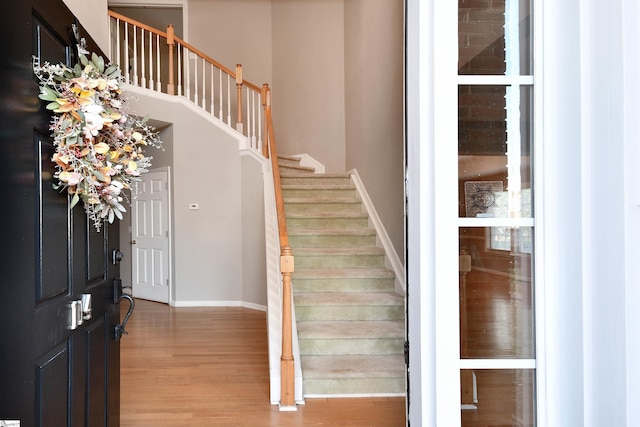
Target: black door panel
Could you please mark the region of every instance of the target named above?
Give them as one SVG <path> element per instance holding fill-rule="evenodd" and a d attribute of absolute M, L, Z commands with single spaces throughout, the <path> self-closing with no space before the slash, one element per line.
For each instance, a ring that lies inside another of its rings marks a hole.
<path fill-rule="evenodd" d="M 21 420 L 21 426 L 119 426 L 119 344 L 115 339 L 115 327 L 119 322 L 118 306 L 114 302 L 112 282 L 119 276 L 118 266 L 111 263 L 109 253 L 118 246 L 118 224 L 110 224 L 97 233 L 80 204 L 70 211 L 68 194 L 53 189 L 54 165 L 51 161 L 54 149 L 49 127 L 50 115 L 38 97 L 38 88 L 31 69 L 32 55 L 53 63 L 64 62 L 71 66 L 77 58 L 72 30 L 75 19 L 61 0 L 22 0 L 18 2 L 2 2 L 0 12 L 2 37 L 9 42 L 0 71 L 0 80 L 4 83 L 0 92 L 0 190 L 0 221 L 4 243 L 0 255 L 0 395 L 0 420 Z M 91 297 L 91 313 L 72 319 L 73 306 L 82 310 L 83 295 Z M 85 31 L 80 30 L 91 50 L 101 54 Z"/>

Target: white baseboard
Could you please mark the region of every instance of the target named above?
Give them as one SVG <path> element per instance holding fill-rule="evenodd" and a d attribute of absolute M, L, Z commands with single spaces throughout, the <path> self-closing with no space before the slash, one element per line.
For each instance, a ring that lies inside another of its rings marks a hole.
<path fill-rule="evenodd" d="M 396 292 L 406 296 L 406 288 L 405 269 L 403 264 L 400 260 L 395 249 L 381 220 L 378 215 L 374 205 L 370 198 L 362 181 L 356 169 L 354 169 L 348 172 L 351 176 L 353 182 L 365 208 L 369 215 L 370 220 L 376 231 L 378 237 L 385 251 L 386 255 L 385 259 L 389 264 L 389 268 L 395 272 Z"/>
<path fill-rule="evenodd" d="M 172 301 L 171 305 L 175 307 L 241 307 L 266 312 L 266 306 L 242 301 L 207 301 L 197 300 L 195 301 Z"/>

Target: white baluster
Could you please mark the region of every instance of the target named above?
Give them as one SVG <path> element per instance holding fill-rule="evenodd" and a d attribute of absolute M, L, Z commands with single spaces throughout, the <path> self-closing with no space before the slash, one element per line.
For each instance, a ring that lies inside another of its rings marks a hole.
<path fill-rule="evenodd" d="M 230 127 L 231 125 L 231 105 L 230 101 L 231 95 L 231 79 L 229 74 L 227 74 L 227 123 Z"/>
<path fill-rule="evenodd" d="M 215 110 L 214 101 L 215 97 L 214 72 L 214 68 L 213 64 L 210 64 L 210 84 L 211 88 L 210 95 L 210 110 L 211 114 L 215 117 Z"/>
<path fill-rule="evenodd" d="M 194 58 L 194 68 L 193 66 L 194 72 L 194 98 L 193 102 L 197 105 L 199 104 L 198 83 L 198 73 L 197 75 L 198 69 L 197 64 L 198 60 L 198 56 L 191 52 L 190 57 L 193 56 Z"/>
<path fill-rule="evenodd" d="M 117 64 L 121 63 L 121 53 L 120 46 L 121 48 L 120 35 L 120 20 L 116 18 L 116 58 L 115 63 L 118 63 Z"/>
<path fill-rule="evenodd" d="M 191 52 L 186 48 L 184 48 L 184 52 L 185 72 L 185 95 L 187 99 L 191 99 L 190 76 L 190 60 Z"/>
<path fill-rule="evenodd" d="M 262 139 L 262 116 L 264 111 L 262 107 L 261 102 L 259 102 L 258 105 L 256 114 L 258 119 L 257 129 L 258 133 L 258 150 L 262 151 L 263 140 Z"/>
<path fill-rule="evenodd" d="M 145 45 L 145 31 L 142 27 L 141 32 L 140 54 L 141 62 L 141 87 L 146 88 L 146 68 Z"/>
<path fill-rule="evenodd" d="M 206 74 L 206 70 L 205 65 L 206 67 L 206 62 L 203 57 L 202 60 L 202 105 L 201 103 L 202 109 L 206 110 L 206 103 L 205 105 L 206 99 L 206 79 L 205 81 Z"/>
<path fill-rule="evenodd" d="M 256 130 L 256 116 L 257 112 L 256 107 L 256 92 L 252 90 L 252 106 L 251 111 L 252 109 L 251 120 L 251 130 L 252 146 L 257 149 Z"/>
<path fill-rule="evenodd" d="M 183 93 L 182 88 L 182 61 L 183 55 L 182 48 L 180 44 L 177 44 L 177 68 L 178 74 L 177 78 L 178 82 L 178 96 L 182 96 Z"/>
<path fill-rule="evenodd" d="M 223 96 L 222 87 L 223 89 L 222 82 L 222 69 L 219 69 L 219 116 L 219 120 L 223 121 Z"/>
<path fill-rule="evenodd" d="M 133 77 L 134 81 L 133 84 L 137 86 L 139 85 L 138 71 L 137 46 L 137 27 L 134 26 L 133 29 Z"/>
<path fill-rule="evenodd" d="M 148 58 L 149 62 L 148 61 L 149 67 L 149 87 L 152 91 L 155 87 L 154 78 L 153 55 L 153 33 L 149 32 Z"/>
<path fill-rule="evenodd" d="M 156 50 L 157 80 L 157 91 L 161 91 L 162 90 L 161 81 L 161 66 L 160 45 L 160 36 L 156 34 Z"/>
<path fill-rule="evenodd" d="M 125 81 L 126 83 L 130 83 L 130 74 L 129 69 L 130 71 L 129 60 L 129 54 L 128 50 L 129 42 L 129 30 L 128 26 L 129 24 L 125 22 L 124 26 L 125 32 L 124 55 L 124 62 L 125 70 L 124 68 L 125 76 Z"/>

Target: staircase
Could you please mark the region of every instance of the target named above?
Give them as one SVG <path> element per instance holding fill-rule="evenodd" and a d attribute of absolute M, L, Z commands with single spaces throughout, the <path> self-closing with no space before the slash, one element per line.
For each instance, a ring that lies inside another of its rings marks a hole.
<path fill-rule="evenodd" d="M 280 156 L 278 160 L 281 175 L 289 240 L 295 256 L 296 264 L 293 276 L 293 290 L 305 396 L 350 395 L 387 395 L 404 394 L 406 373 L 404 361 L 405 313 L 403 297 L 394 292 L 394 273 L 385 268 L 385 251 L 376 245 L 376 231 L 369 227 L 368 219 L 348 174 L 314 174 L 313 168 L 300 166 L 298 158 Z"/>

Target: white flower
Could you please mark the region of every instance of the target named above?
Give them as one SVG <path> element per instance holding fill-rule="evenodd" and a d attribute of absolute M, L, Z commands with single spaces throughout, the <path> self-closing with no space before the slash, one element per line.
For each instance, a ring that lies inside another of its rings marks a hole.
<path fill-rule="evenodd" d="M 99 132 L 103 127 L 106 120 L 102 116 L 101 114 L 104 110 L 101 105 L 93 104 L 87 106 L 83 108 L 83 112 L 85 117 L 85 125 L 83 129 L 84 134 L 87 138 L 91 138 L 93 136 L 97 136 Z"/>

